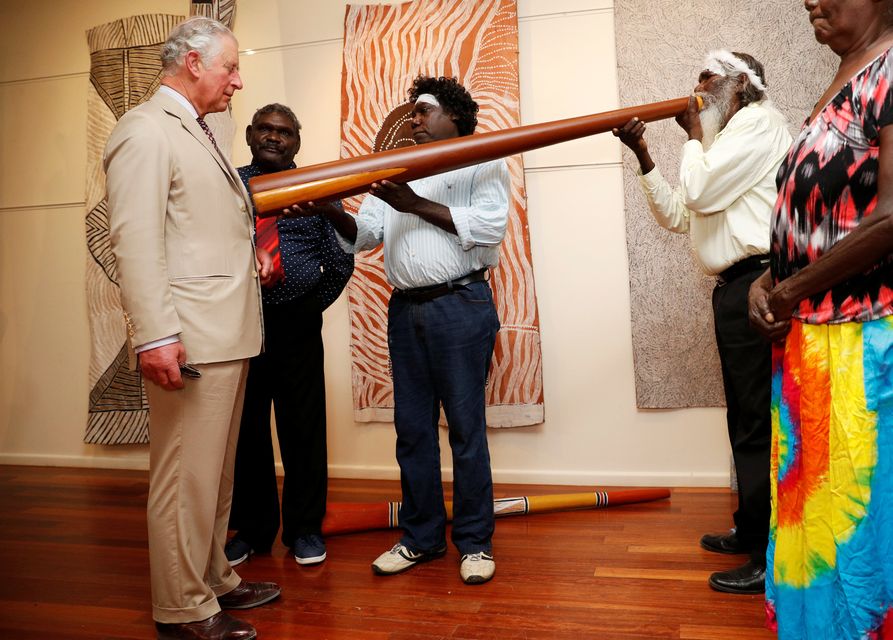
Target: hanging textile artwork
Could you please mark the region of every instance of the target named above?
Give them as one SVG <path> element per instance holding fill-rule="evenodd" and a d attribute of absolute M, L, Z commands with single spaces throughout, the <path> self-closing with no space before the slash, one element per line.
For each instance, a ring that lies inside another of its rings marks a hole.
<path fill-rule="evenodd" d="M 342 159 L 414 143 L 409 135 L 407 89 L 417 75 L 457 77 L 480 105 L 478 132 L 519 126 L 518 40 L 516 0 L 419 0 L 397 5 L 348 5 L 346 12 L 342 82 Z M 491 282 L 501 323 L 487 389 L 487 423 L 491 428 L 540 424 L 544 415 L 539 323 L 526 212 L 523 167 L 520 155 L 508 159 L 513 184 L 509 226 L 501 250 L 499 267 L 493 271 Z M 380 248 L 357 256 L 355 273 L 348 287 L 350 314 L 354 411 L 356 421 L 392 421 L 393 400 L 386 333 L 387 303 L 390 295 Z M 363 196 L 347 199 L 345 208 L 355 214 Z"/>
<path fill-rule="evenodd" d="M 102 154 L 107 139 L 117 121 L 126 111 L 150 98 L 158 88 L 161 79 L 160 48 L 172 27 L 183 20 L 185 16 L 153 14 L 125 18 L 95 27 L 87 32 L 91 61 L 88 92 L 87 141 L 86 236 L 88 250 L 86 280 L 89 321 L 91 333 L 91 355 L 89 373 L 90 392 L 85 442 L 95 444 L 135 444 L 148 442 L 148 407 L 140 374 L 129 367 L 126 330 L 117 281 L 115 260 L 110 248 Z M 237 0 L 214 0 L 210 2 L 191 2 L 190 14 L 216 18 L 231 27 Z M 206 117 L 221 148 L 227 153 L 231 147 L 235 127 L 228 111 Z"/>

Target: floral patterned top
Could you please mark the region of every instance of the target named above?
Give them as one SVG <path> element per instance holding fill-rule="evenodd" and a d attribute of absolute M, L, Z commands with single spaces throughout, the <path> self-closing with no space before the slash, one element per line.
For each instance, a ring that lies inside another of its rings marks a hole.
<path fill-rule="evenodd" d="M 877 204 L 880 130 L 893 122 L 893 59 L 888 49 L 854 76 L 811 122 L 806 122 L 779 169 L 776 181 L 779 193 L 772 219 L 771 260 L 772 275 L 775 283 L 793 275 L 819 258 L 872 214 Z M 868 321 L 893 314 L 893 253 L 867 271 L 803 300 L 795 310 L 794 317 L 803 322 L 814 324 Z"/>

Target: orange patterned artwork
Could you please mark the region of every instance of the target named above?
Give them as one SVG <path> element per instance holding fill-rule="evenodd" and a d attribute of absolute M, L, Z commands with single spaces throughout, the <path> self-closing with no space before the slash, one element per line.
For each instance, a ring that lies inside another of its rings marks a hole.
<path fill-rule="evenodd" d="M 478 132 L 520 126 L 519 99 L 517 10 L 515 0 L 417 0 L 399 5 L 348 5 L 346 12 L 342 83 L 342 159 L 415 143 L 409 136 L 407 90 L 416 75 L 456 76 L 480 105 Z M 490 278 L 502 327 L 498 336 L 487 389 L 487 422 L 492 428 L 539 424 L 544 418 L 540 333 L 527 219 L 523 166 L 520 155 L 507 158 L 512 177 L 512 206 L 507 233 L 501 249 L 500 264 Z M 388 365 L 387 306 L 391 289 L 384 276 L 381 248 L 357 256 L 355 273 L 348 287 L 351 333 L 354 406 L 356 421 L 392 421 L 393 397 Z M 346 209 L 355 214 L 364 195 L 345 200 Z"/>

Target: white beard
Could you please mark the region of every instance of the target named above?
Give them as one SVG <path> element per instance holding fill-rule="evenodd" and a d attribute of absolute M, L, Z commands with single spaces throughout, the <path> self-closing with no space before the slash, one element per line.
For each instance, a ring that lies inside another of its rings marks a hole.
<path fill-rule="evenodd" d="M 716 136 L 728 123 L 730 110 L 734 99 L 735 87 L 731 81 L 720 86 L 717 93 L 701 93 L 705 106 L 699 114 L 703 134 L 701 143 L 704 149 L 708 150 L 714 142 Z"/>
<path fill-rule="evenodd" d="M 703 134 L 701 142 L 705 151 L 711 147 L 717 134 L 723 129 L 726 123 L 724 115 L 717 103 L 714 103 L 706 107 L 699 114 Z"/>

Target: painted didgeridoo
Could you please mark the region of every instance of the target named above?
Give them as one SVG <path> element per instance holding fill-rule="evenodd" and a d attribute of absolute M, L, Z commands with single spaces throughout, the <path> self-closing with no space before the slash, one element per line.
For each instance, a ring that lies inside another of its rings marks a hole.
<path fill-rule="evenodd" d="M 248 181 L 258 216 L 276 215 L 289 206 L 344 198 L 368 191 L 371 183 L 386 180 L 402 183 L 539 148 L 608 131 L 621 126 L 634 117 L 647 122 L 673 117 L 684 113 L 690 103 L 687 97 L 579 117 L 459 137 L 396 149 L 253 177 Z M 700 109 L 703 100 L 697 96 Z"/>
<path fill-rule="evenodd" d="M 496 517 L 596 508 L 660 500 L 671 497 L 669 489 L 656 488 L 652 489 L 625 489 L 594 492 L 501 498 L 494 500 L 494 511 Z M 399 527 L 400 502 L 367 503 L 329 502 L 322 525 L 323 536 Z M 452 520 L 452 502 L 445 502 L 448 520 Z"/>

